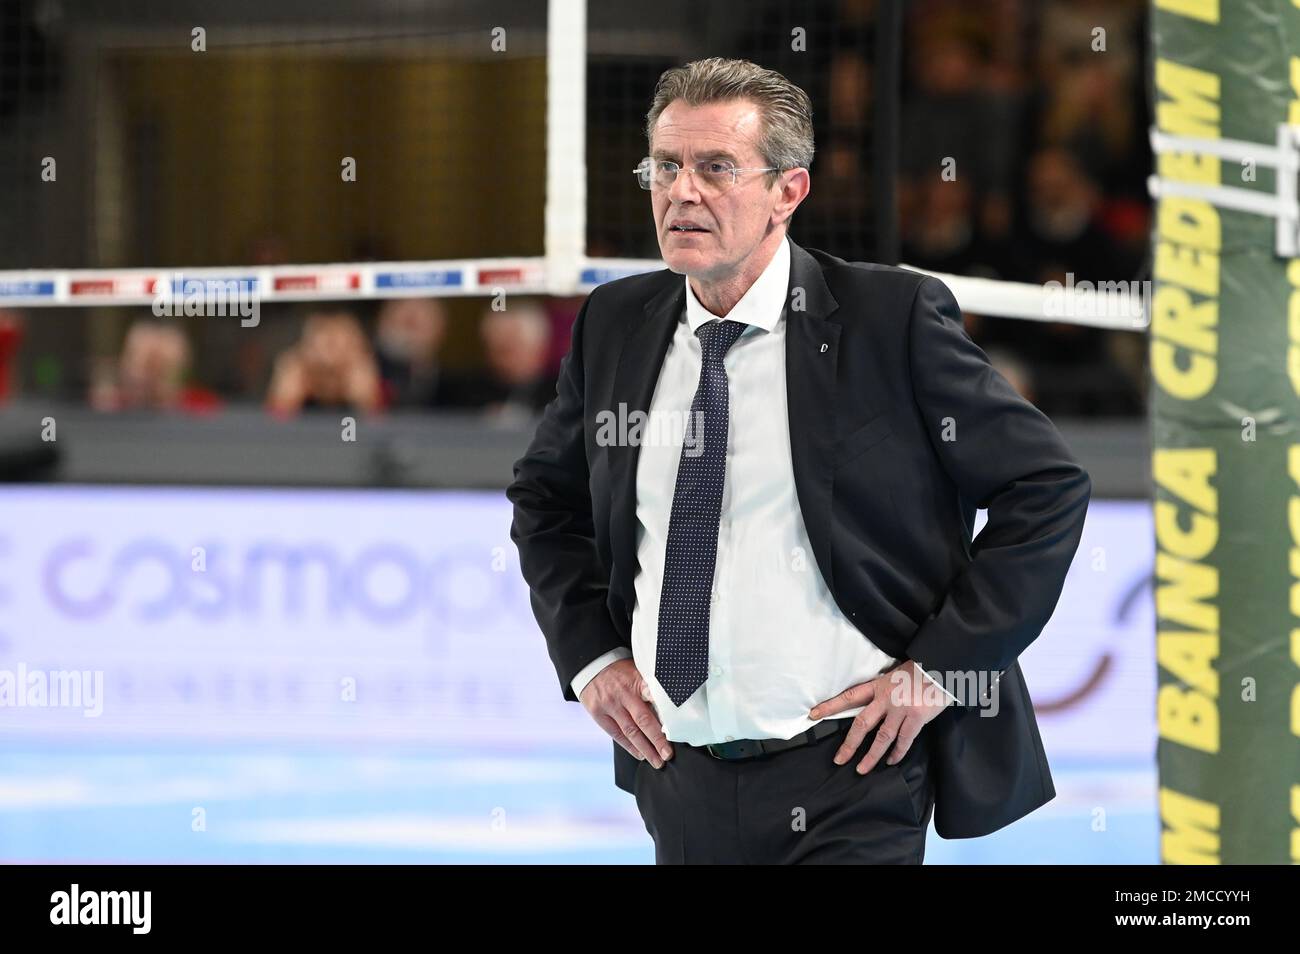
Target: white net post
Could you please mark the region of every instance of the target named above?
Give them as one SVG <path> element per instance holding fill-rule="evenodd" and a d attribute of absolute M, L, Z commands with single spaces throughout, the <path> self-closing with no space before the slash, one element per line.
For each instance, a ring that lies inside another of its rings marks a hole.
<path fill-rule="evenodd" d="M 587 190 L 585 161 L 586 0 L 549 0 L 547 39 L 547 164 L 544 247 L 547 291 L 555 295 L 569 295 L 575 291 L 585 250 Z"/>

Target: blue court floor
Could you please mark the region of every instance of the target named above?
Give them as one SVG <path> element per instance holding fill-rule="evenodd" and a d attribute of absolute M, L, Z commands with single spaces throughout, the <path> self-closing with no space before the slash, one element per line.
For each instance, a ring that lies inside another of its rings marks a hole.
<path fill-rule="evenodd" d="M 0 861 L 12 863 L 298 863 L 651 864 L 654 851 L 631 796 L 615 788 L 607 748 L 592 753 L 375 751 L 157 748 L 37 749 L 7 744 L 0 752 Z M 1073 765 L 1052 763 L 1058 798 L 1023 821 L 982 839 L 947 841 L 930 832 L 925 863 L 1145 864 L 1159 861 L 1154 765 Z"/>

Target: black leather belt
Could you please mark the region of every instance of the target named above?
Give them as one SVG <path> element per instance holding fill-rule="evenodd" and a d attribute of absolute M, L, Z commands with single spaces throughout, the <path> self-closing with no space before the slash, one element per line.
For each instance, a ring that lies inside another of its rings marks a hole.
<path fill-rule="evenodd" d="M 703 746 L 713 757 L 725 760 L 743 760 L 762 756 L 805 745 L 819 740 L 840 731 L 853 721 L 852 717 L 840 719 L 824 719 L 809 729 L 789 739 L 741 740 L 710 744 Z"/>

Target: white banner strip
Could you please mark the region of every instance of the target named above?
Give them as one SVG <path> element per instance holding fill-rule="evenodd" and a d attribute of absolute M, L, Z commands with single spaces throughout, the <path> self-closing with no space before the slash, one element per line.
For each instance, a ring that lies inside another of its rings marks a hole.
<path fill-rule="evenodd" d="M 121 269 L 25 271 L 0 272 L 0 307 L 69 307 L 151 305 L 169 288 L 175 314 L 187 296 L 217 289 L 262 301 L 336 301 L 418 297 L 490 296 L 496 294 L 548 295 L 557 293 L 544 257 L 467 260 L 179 269 Z M 1142 332 L 1148 325 L 1149 282 L 1076 283 L 1037 285 L 914 270 L 936 276 L 950 288 L 963 310 L 986 316 L 1062 322 Z M 664 269 L 661 259 L 582 258 L 577 273 L 558 294 L 584 295 L 600 284 L 626 276 Z"/>

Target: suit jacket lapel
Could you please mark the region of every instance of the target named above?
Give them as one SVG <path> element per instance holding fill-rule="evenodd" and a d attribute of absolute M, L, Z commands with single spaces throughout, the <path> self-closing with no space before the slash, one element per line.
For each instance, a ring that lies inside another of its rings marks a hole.
<path fill-rule="evenodd" d="M 642 313 L 632 319 L 622 346 L 612 388 L 612 411 L 619 420 L 629 419 L 636 410 L 647 416 L 665 355 L 685 306 L 685 290 L 682 276 L 670 273 L 671 282 L 645 304 Z M 629 619 L 634 599 L 636 497 L 636 476 L 641 442 L 629 443 L 621 440 L 609 450 L 611 491 L 610 535 L 614 563 L 611 587 L 622 600 Z"/>
<path fill-rule="evenodd" d="M 825 282 L 820 264 L 804 250 L 791 241 L 791 272 L 786 304 L 786 385 L 792 464 L 798 502 L 818 566 L 828 587 L 833 589 L 831 557 L 831 506 L 833 450 L 837 411 L 836 392 L 840 324 L 827 319 L 839 307 Z"/>

